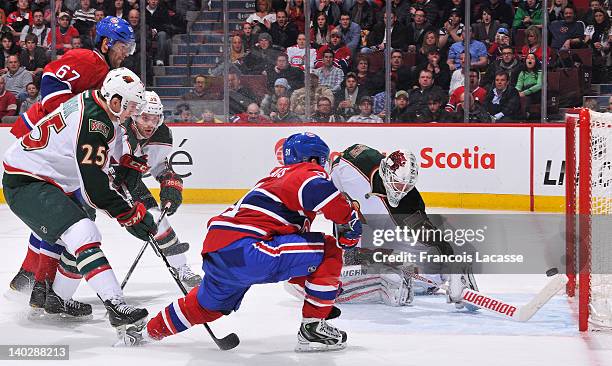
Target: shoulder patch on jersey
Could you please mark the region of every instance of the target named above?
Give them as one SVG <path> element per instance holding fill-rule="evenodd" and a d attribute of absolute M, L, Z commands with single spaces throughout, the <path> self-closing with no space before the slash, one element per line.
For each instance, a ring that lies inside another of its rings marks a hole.
<path fill-rule="evenodd" d="M 347 149 L 346 153 L 352 157 L 355 158 L 359 155 L 364 151 L 368 149 L 369 149 L 369 147 L 365 145 L 361 144 L 356 144 L 354 145 L 348 149 Z"/>
<path fill-rule="evenodd" d="M 105 138 L 108 138 L 110 132 L 110 128 L 106 123 L 92 119 L 89 119 L 89 132 L 92 133 L 98 133 L 102 134 Z"/>

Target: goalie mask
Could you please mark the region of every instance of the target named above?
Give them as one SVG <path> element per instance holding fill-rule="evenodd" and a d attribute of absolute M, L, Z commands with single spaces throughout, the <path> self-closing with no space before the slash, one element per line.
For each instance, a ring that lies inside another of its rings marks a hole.
<path fill-rule="evenodd" d="M 410 152 L 403 150 L 396 150 L 381 160 L 379 171 L 381 177 L 385 188 L 388 201 L 392 207 L 397 207 L 401 199 L 409 192 L 413 189 L 416 183 L 418 175 L 418 167 L 415 156 Z"/>

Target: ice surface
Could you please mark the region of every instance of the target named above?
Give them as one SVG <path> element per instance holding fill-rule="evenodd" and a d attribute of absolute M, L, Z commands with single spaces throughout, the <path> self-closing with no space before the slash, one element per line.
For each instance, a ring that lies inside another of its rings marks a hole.
<path fill-rule="evenodd" d="M 5 296 L 0 297 L 0 344 L 70 344 L 70 361 L 37 361 L 46 365 L 52 364 L 85 366 L 154 365 L 310 365 L 315 366 L 348 365 L 492 365 L 496 366 L 553 365 L 612 365 L 612 337 L 601 333 L 579 334 L 572 305 L 562 294 L 556 297 L 527 323 L 512 322 L 483 311 L 472 313 L 458 311 L 446 304 L 443 296 L 417 297 L 412 307 L 392 308 L 382 305 L 342 305 L 342 318 L 333 322 L 349 334 L 349 347 L 344 351 L 321 354 L 297 354 L 293 352 L 300 315 L 300 302 L 285 292 L 281 284 L 254 286 L 246 295 L 240 311 L 210 324 L 219 337 L 234 331 L 241 337 L 241 344 L 233 351 L 219 351 L 200 326 L 154 344 L 138 348 L 111 348 L 117 336 L 106 319 L 103 306 L 86 284 L 81 284 L 76 299 L 94 304 L 94 320 L 87 323 L 59 323 L 28 320 L 27 298 L 14 296 L 10 290 L 0 290 Z M 130 303 L 147 307 L 152 316 L 181 294 L 159 259 L 148 249 L 125 289 L 125 295 Z M 25 254 L 28 230 L 4 205 L 0 205 L 0 234 L 3 244 L 0 259 L 0 288 L 7 289 Z M 190 242 L 189 261 L 194 269 L 200 269 L 199 253 L 206 221 L 226 206 L 216 205 L 184 205 L 171 220 L 181 240 Z M 97 222 L 103 234 L 103 248 L 120 281 L 123 277 L 142 244 L 109 218 L 99 214 Z M 481 290 L 498 296 L 513 304 L 526 303 L 548 280 L 543 275 L 497 275 L 477 276 Z M 25 365 L 35 361 L 0 361 L 0 365 L 10 364 Z M 329 230 L 329 225 L 323 222 L 315 223 L 314 229 Z"/>

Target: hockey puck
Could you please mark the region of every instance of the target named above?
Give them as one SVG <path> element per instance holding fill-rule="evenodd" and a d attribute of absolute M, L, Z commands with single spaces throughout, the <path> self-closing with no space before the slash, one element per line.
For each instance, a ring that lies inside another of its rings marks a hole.
<path fill-rule="evenodd" d="M 554 268 L 552 268 L 546 271 L 546 275 L 549 277 L 551 277 L 557 274 L 558 274 L 558 270 L 555 266 Z"/>

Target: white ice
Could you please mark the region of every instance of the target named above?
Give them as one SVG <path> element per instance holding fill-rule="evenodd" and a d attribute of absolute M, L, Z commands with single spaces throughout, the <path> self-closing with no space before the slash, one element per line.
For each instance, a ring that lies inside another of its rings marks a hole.
<path fill-rule="evenodd" d="M 3 243 L 0 259 L 0 285 L 5 296 L 0 297 L 0 344 L 66 344 L 70 346 L 70 361 L 37 361 L 45 365 L 52 364 L 87 366 L 130 365 L 152 366 L 163 365 L 305 365 L 310 366 L 357 365 L 472 365 L 517 366 L 572 365 L 583 366 L 612 364 L 612 336 L 599 333 L 580 334 L 577 329 L 574 305 L 560 293 L 527 323 L 511 322 L 486 312 L 466 313 L 446 304 L 442 296 L 416 297 L 414 307 L 392 308 L 381 305 L 342 305 L 342 318 L 333 321 L 335 325 L 347 331 L 349 344 L 345 351 L 316 354 L 297 354 L 293 352 L 302 304 L 286 292 L 281 284 L 255 286 L 246 294 L 240 311 L 210 324 L 219 337 L 235 331 L 242 341 L 236 349 L 224 352 L 217 349 L 201 325 L 157 343 L 138 348 L 111 348 L 117 336 L 105 317 L 104 307 L 86 284 L 81 284 L 75 299 L 93 304 L 95 319 L 89 322 L 60 324 L 28 320 L 27 298 L 10 296 L 9 282 L 18 269 L 25 253 L 29 231 L 4 205 L 0 205 L 0 238 Z M 181 294 L 159 258 L 148 249 L 124 291 L 128 302 L 148 308 L 151 317 Z M 201 273 L 199 255 L 206 221 L 226 206 L 220 205 L 184 205 L 171 220 L 181 240 L 190 242 L 189 263 Z M 99 214 L 97 222 L 103 234 L 103 248 L 120 282 L 142 244 L 112 220 Z M 498 296 L 514 304 L 526 303 L 548 279 L 543 275 L 482 275 L 477 277 L 481 290 Z M 10 364 L 25 365 L 35 361 L 0 361 L 0 365 Z M 314 229 L 325 230 L 330 227 L 325 223 L 315 224 Z"/>

